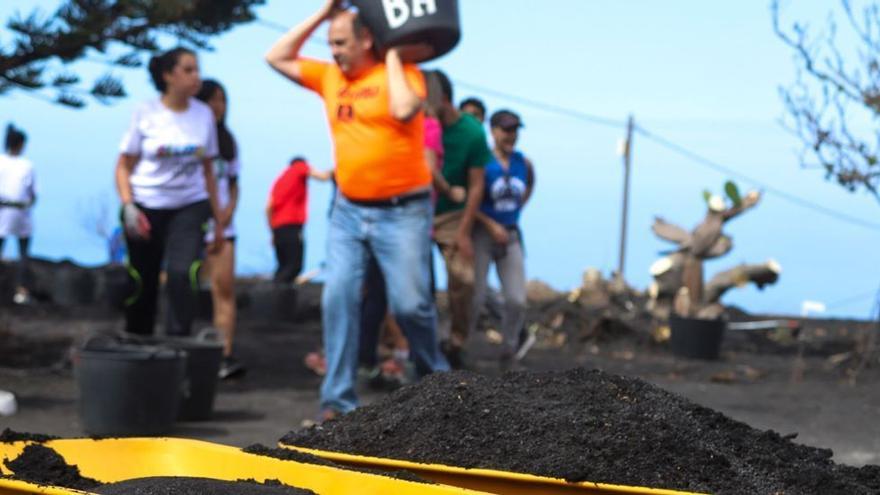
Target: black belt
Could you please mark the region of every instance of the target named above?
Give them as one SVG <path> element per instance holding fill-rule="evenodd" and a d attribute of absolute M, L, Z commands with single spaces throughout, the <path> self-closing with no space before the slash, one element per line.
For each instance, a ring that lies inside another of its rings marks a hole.
<path fill-rule="evenodd" d="M 422 191 L 418 192 L 379 200 L 356 200 L 349 198 L 345 198 L 351 203 L 359 206 L 384 208 L 389 207 L 401 206 L 409 202 L 419 200 L 430 198 L 430 191 Z"/>

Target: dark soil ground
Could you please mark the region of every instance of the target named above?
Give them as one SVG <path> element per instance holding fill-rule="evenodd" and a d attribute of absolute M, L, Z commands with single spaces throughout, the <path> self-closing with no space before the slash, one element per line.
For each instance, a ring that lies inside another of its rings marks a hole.
<path fill-rule="evenodd" d="M 880 492 L 880 466 L 857 469 L 832 464 L 830 451 L 796 444 L 774 432 L 757 430 L 643 381 L 600 372 L 576 369 L 564 372 L 516 372 L 496 378 L 464 371 L 431 376 L 417 384 L 401 389 L 380 402 L 360 409 L 333 422 L 288 434 L 282 442 L 312 448 L 429 463 L 520 472 L 569 480 L 667 488 L 719 494 L 774 493 L 870 494 Z"/>
<path fill-rule="evenodd" d="M 877 386 L 880 368 L 875 356 L 862 361 L 866 338 L 874 328 L 870 323 L 839 320 L 801 320 L 801 339 L 786 331 L 730 332 L 723 343 L 721 359 L 710 362 L 673 357 L 665 343 L 655 343 L 646 328 L 651 325 L 645 318 L 621 319 L 581 310 L 565 299 L 533 304 L 528 321 L 538 326 L 538 342 L 522 363 L 526 369 L 538 372 L 577 368 L 600 369 L 610 373 L 639 378 L 760 430 L 772 429 L 785 437 L 797 433 L 796 443 L 834 450 L 833 461 L 854 466 L 880 463 L 880 390 Z M 172 434 L 244 447 L 256 443 L 274 445 L 278 438 L 316 416 L 319 379 L 302 364 L 304 355 L 320 346 L 319 286 L 306 286 L 298 295 L 294 319 L 265 309 L 242 308 L 236 340 L 236 354 L 249 368 L 244 378 L 220 383 L 212 421 L 177 423 Z M 96 307 L 72 308 L 42 304 L 30 308 L 0 306 L 0 387 L 17 395 L 19 411 L 15 416 L 0 417 L 0 427 L 72 438 L 84 435 L 78 413 L 76 379 L 67 359 L 69 348 L 93 332 L 122 329 L 121 315 Z M 475 334 L 469 358 L 474 371 L 491 378 L 500 375 L 491 331 Z M 388 395 L 364 386 L 359 390 L 364 404 L 376 403 Z M 813 460 L 822 464 L 823 453 L 808 454 L 804 450 L 798 462 Z M 738 319 L 759 318 L 751 315 L 734 314 Z M 870 468 L 858 474 L 876 475 Z M 722 449 L 718 455 L 732 455 Z M 721 447 L 706 444 L 709 450 Z"/>

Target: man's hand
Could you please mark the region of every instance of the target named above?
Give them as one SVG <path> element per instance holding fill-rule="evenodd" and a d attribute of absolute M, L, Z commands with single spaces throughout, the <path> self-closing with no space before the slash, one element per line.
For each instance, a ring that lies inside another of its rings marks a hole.
<path fill-rule="evenodd" d="M 325 19 L 330 17 L 335 13 L 347 9 L 348 2 L 345 0 L 327 0 L 322 10 L 325 14 Z"/>
<path fill-rule="evenodd" d="M 232 221 L 234 213 L 231 208 L 226 208 L 221 211 L 220 215 L 219 222 L 218 222 L 224 229 L 230 225 Z"/>
<path fill-rule="evenodd" d="M 498 244 L 506 245 L 509 243 L 510 237 L 508 230 L 500 224 L 494 223 L 488 228 L 491 238 Z"/>
<path fill-rule="evenodd" d="M 122 214 L 124 229 L 131 237 L 146 240 L 150 239 L 150 233 L 151 227 L 149 221 L 144 213 L 133 203 L 127 203 L 123 205 L 123 210 Z"/>
<path fill-rule="evenodd" d="M 456 251 L 458 254 L 466 259 L 472 259 L 474 256 L 474 252 L 471 237 L 467 234 L 460 231 L 456 237 Z"/>
<path fill-rule="evenodd" d="M 466 199 L 467 193 L 465 188 L 461 186 L 452 186 L 448 191 L 447 195 L 449 199 L 455 203 L 463 203 Z"/>
<path fill-rule="evenodd" d="M 211 254 L 215 254 L 219 252 L 225 241 L 226 243 L 225 234 L 225 228 L 220 221 L 215 220 L 213 223 L 214 227 L 214 232 L 213 241 L 207 247 L 207 251 Z"/>

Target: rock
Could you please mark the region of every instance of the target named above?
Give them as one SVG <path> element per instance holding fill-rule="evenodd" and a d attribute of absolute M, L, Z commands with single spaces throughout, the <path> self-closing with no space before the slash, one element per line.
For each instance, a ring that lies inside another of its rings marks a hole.
<path fill-rule="evenodd" d="M 533 279 L 528 282 L 526 288 L 528 303 L 538 303 L 538 304 L 552 301 L 560 298 L 562 294 L 557 291 L 541 280 Z"/>

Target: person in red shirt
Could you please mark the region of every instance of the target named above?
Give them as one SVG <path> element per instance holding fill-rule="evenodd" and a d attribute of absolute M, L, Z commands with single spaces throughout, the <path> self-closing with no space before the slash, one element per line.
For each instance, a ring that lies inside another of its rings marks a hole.
<path fill-rule="evenodd" d="M 292 283 L 302 270 L 304 249 L 303 228 L 307 219 L 307 182 L 309 177 L 327 182 L 332 176 L 332 172 L 316 170 L 310 167 L 305 158 L 299 156 L 292 159 L 288 167 L 275 181 L 272 187 L 266 210 L 267 217 L 272 233 L 272 241 L 275 249 L 278 266 L 274 279 L 277 283 Z"/>

